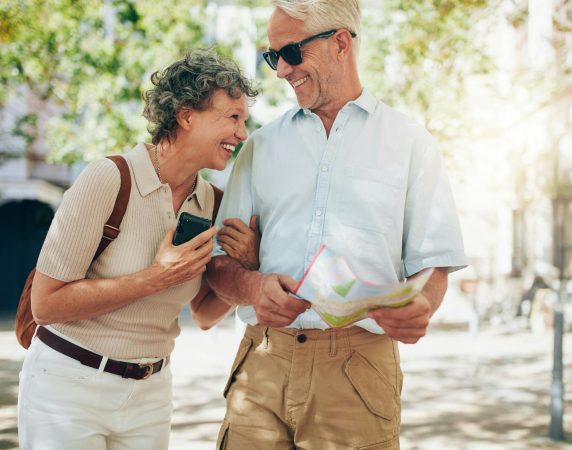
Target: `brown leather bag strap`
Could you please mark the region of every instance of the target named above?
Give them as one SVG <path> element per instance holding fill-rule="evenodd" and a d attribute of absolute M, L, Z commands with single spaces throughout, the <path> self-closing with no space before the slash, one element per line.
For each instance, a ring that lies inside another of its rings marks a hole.
<path fill-rule="evenodd" d="M 212 223 L 214 224 L 222 200 L 223 194 L 224 193 L 222 190 L 211 183 L 212 189 L 213 187 L 214 197 L 214 203 L 212 219 Z"/>
<path fill-rule="evenodd" d="M 102 238 L 93 259 L 94 262 L 111 242 L 116 239 L 120 232 L 120 226 L 128 205 L 131 189 L 131 176 L 128 165 L 123 156 L 116 155 L 106 157 L 115 163 L 120 173 L 120 188 L 118 192 L 113 210 L 103 229 Z"/>

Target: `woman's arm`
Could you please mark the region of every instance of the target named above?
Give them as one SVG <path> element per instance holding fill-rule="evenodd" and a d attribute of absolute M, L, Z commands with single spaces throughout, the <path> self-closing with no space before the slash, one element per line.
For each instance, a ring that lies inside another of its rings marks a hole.
<path fill-rule="evenodd" d="M 213 246 L 212 237 L 217 233 L 217 228 L 213 227 L 183 245 L 173 246 L 171 242 L 175 228 L 169 231 L 159 246 L 154 262 L 151 266 L 137 273 L 108 279 L 83 279 L 71 282 L 65 282 L 54 279 L 37 271 L 32 285 L 31 300 L 32 312 L 37 323 L 41 325 L 53 323 L 88 319 L 108 313 L 172 286 L 189 281 L 202 274 L 211 258 L 210 254 Z"/>

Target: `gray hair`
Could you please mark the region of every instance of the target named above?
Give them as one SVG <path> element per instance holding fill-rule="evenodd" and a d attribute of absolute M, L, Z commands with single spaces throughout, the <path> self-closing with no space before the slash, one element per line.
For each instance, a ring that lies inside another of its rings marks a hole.
<path fill-rule="evenodd" d="M 143 115 L 149 122 L 148 129 L 152 137 L 152 143 L 156 145 L 165 138 L 172 140 L 175 136 L 177 128 L 177 114 L 184 109 L 205 110 L 210 106 L 212 94 L 218 89 L 225 89 L 230 97 L 237 98 L 244 94 L 251 99 L 258 95 L 258 90 L 254 89 L 250 80 L 243 76 L 237 64 L 232 60 L 221 56 L 209 49 L 196 49 L 187 53 L 184 58 L 172 64 L 163 70 L 154 72 L 151 76 L 151 81 L 154 86 L 143 94 L 145 104 Z"/>
<path fill-rule="evenodd" d="M 314 34 L 331 30 L 336 29 L 344 28 L 357 34 L 356 41 L 356 48 L 359 48 L 361 23 L 361 13 L 359 0 L 272 0 L 272 4 L 283 11 L 292 18 L 303 21 L 306 29 L 309 33 Z"/>

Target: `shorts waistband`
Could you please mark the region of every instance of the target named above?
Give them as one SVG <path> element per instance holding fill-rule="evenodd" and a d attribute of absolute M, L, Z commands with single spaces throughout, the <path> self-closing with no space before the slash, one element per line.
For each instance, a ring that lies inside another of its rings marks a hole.
<path fill-rule="evenodd" d="M 341 329 L 332 328 L 324 330 L 318 329 L 271 328 L 258 325 L 248 325 L 245 332 L 245 336 L 257 343 L 261 342 L 265 339 L 273 345 L 279 345 L 290 346 L 297 343 L 313 342 L 317 347 L 324 348 L 340 347 L 345 344 L 354 346 L 376 342 L 391 340 L 391 338 L 385 334 L 378 334 L 372 333 L 360 327 L 355 326 Z"/>

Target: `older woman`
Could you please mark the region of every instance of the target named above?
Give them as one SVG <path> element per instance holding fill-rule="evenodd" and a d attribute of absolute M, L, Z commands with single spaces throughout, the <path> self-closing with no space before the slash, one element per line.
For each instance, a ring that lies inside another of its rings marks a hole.
<path fill-rule="evenodd" d="M 217 229 L 213 227 L 186 243 L 174 247 L 172 240 L 178 217 L 183 212 L 210 218 L 215 204 L 213 188 L 198 174 L 201 168 L 224 169 L 235 147 L 246 138 L 247 100 L 257 94 L 235 64 L 210 51 L 195 50 L 163 71 L 152 74 L 153 88 L 146 93 L 144 115 L 150 123 L 151 144 L 139 144 L 125 155 L 133 182 L 119 237 L 92 264 L 92 259 L 101 237 L 101 231 L 112 210 L 120 185 L 119 170 L 109 159 L 102 159 L 89 164 L 66 194 L 52 224 L 39 257 L 32 292 L 32 308 L 39 330 L 26 356 L 20 377 L 19 408 L 19 434 L 21 449 L 138 449 L 167 449 L 172 408 L 169 356 L 179 333 L 178 316 L 184 305 L 190 304 L 194 319 L 203 328 L 208 328 L 229 313 L 230 307 L 215 296 L 202 277 Z M 224 232 L 226 245 L 246 267 L 258 267 L 256 227 L 235 221 Z"/>

